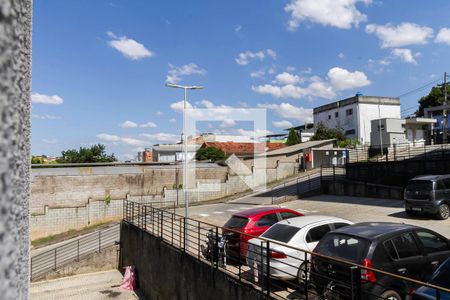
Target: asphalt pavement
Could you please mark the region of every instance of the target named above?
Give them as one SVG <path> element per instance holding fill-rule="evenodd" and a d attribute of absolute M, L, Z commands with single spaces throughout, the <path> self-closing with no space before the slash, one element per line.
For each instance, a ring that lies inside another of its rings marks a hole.
<path fill-rule="evenodd" d="M 279 206 L 290 208 L 306 214 L 316 214 L 336 216 L 355 222 L 388 222 L 405 223 L 428 228 L 450 238 L 450 219 L 446 220 L 435 220 L 433 216 L 411 217 L 407 216 L 403 207 L 403 201 L 391 199 L 381 199 L 357 197 L 325 195 L 308 197 L 283 203 Z M 259 204 L 257 196 L 250 196 L 251 199 L 240 199 L 246 201 L 222 203 L 190 207 L 189 212 L 190 217 L 196 219 L 216 225 L 221 226 L 229 219 L 232 214 L 243 210 L 258 206 L 271 206 L 268 202 L 263 199 Z M 184 209 L 177 209 L 178 214 L 184 215 Z M 253 206 L 248 203 L 255 203 Z"/>

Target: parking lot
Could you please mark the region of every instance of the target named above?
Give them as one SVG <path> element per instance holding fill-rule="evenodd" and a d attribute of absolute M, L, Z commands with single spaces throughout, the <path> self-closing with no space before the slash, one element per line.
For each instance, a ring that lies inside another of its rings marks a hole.
<path fill-rule="evenodd" d="M 404 211 L 403 202 L 398 200 L 341 196 L 325 195 L 319 195 L 291 201 L 280 204 L 282 206 L 297 210 L 305 214 L 319 214 L 337 216 L 355 222 L 389 222 L 406 223 L 428 228 L 450 238 L 450 219 L 442 221 L 434 219 L 432 216 L 408 217 Z M 247 204 L 239 203 L 223 203 L 191 207 L 189 213 L 191 217 L 220 226 L 224 224 L 233 213 L 256 206 Z M 177 214 L 184 214 L 183 209 L 178 209 Z"/>

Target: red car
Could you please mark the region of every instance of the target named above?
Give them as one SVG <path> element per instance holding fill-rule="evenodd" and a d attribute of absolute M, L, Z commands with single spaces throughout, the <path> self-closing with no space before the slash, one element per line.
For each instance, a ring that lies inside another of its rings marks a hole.
<path fill-rule="evenodd" d="M 257 207 L 234 214 L 232 216 L 223 226 L 224 227 L 223 234 L 227 241 L 226 253 L 228 257 L 239 262 L 245 260 L 248 247 L 248 240 L 253 238 L 249 236 L 226 230 L 226 229 L 230 229 L 255 236 L 259 236 L 270 227 L 274 224 L 282 220 L 294 217 L 303 216 L 303 214 L 299 212 L 286 208 L 268 207 Z"/>

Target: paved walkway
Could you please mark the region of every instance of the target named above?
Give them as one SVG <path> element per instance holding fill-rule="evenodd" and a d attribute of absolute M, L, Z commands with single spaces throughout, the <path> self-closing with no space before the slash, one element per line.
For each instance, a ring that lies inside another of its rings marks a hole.
<path fill-rule="evenodd" d="M 31 284 L 30 295 L 30 299 L 35 300 L 58 300 L 62 299 L 67 300 L 77 300 L 81 299 L 86 300 L 101 300 L 105 299 L 128 300 L 145 299 L 138 296 L 133 292 L 127 291 L 120 288 L 119 285 L 122 279 L 122 275 L 116 270 L 110 270 L 112 271 L 99 272 L 74 276 L 53 280 L 39 282 Z"/>

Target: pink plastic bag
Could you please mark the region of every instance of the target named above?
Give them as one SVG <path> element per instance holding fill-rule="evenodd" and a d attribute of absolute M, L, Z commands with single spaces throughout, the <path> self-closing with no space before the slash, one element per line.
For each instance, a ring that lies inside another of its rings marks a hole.
<path fill-rule="evenodd" d="M 125 274 L 123 279 L 120 285 L 120 287 L 126 290 L 130 290 L 131 291 L 135 290 L 136 286 L 135 277 L 135 267 L 133 266 L 127 266 L 125 269 Z"/>

